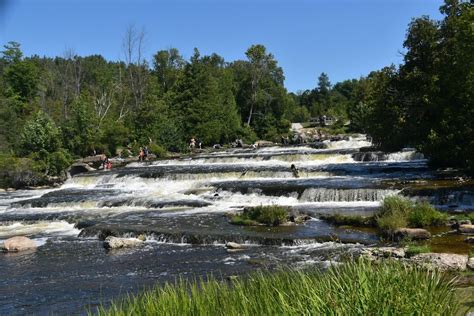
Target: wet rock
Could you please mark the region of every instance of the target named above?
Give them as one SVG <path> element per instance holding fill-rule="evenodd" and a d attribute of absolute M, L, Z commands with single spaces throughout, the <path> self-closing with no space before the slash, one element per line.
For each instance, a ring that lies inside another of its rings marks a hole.
<path fill-rule="evenodd" d="M 467 266 L 470 270 L 474 270 L 474 257 L 472 257 L 468 259 Z"/>
<path fill-rule="evenodd" d="M 389 258 L 396 259 L 400 259 L 405 257 L 405 251 L 403 248 L 391 247 L 378 247 L 376 248 L 363 248 L 357 251 L 359 253 L 355 253 L 358 255 L 373 261 L 381 259 Z"/>
<path fill-rule="evenodd" d="M 245 246 L 242 245 L 234 242 L 227 242 L 226 244 L 226 248 L 229 249 L 234 249 L 232 250 L 240 249 L 238 250 L 245 249 Z"/>
<path fill-rule="evenodd" d="M 105 239 L 105 240 L 103 244 L 106 249 L 115 249 L 126 248 L 135 247 L 140 245 L 144 242 L 142 240 L 135 238 L 122 238 L 110 236 Z"/>
<path fill-rule="evenodd" d="M 467 237 L 467 238 L 463 240 L 468 243 L 474 244 L 474 237 Z"/>
<path fill-rule="evenodd" d="M 432 236 L 431 235 L 427 230 L 419 228 L 399 228 L 401 229 L 397 229 L 394 233 L 394 237 L 397 239 L 401 239 L 408 238 L 414 240 L 421 240 L 428 239 Z"/>
<path fill-rule="evenodd" d="M 146 235 L 142 234 L 141 234 L 137 236 L 137 239 L 141 241 L 146 241 Z"/>
<path fill-rule="evenodd" d="M 304 214 L 292 214 L 288 217 L 288 221 L 293 223 L 297 223 L 298 224 L 303 223 L 311 219 L 311 216 Z"/>
<path fill-rule="evenodd" d="M 460 219 L 462 220 L 455 219 L 451 219 L 449 222 L 449 223 L 453 229 L 459 229 L 461 225 L 470 225 L 472 224 L 470 220 L 466 219 Z"/>
<path fill-rule="evenodd" d="M 22 236 L 15 236 L 17 237 L 12 237 L 4 241 L 3 248 L 2 246 L 3 251 L 10 252 L 15 252 L 33 249 L 37 248 L 37 246 L 36 242 L 26 237 Z"/>
<path fill-rule="evenodd" d="M 453 254 L 447 253 L 422 253 L 414 256 L 410 258 L 410 261 L 424 268 L 431 269 L 438 269 L 442 271 L 465 271 L 467 266 L 468 261 L 468 257 L 464 255 Z"/>
<path fill-rule="evenodd" d="M 388 258 L 404 258 L 405 256 L 405 251 L 403 248 L 391 247 L 382 247 L 378 248 L 374 248 L 373 254 L 379 257 Z"/>
<path fill-rule="evenodd" d="M 474 225 L 470 225 L 464 224 L 466 225 L 460 225 L 458 229 L 459 232 L 463 234 L 474 234 Z"/>

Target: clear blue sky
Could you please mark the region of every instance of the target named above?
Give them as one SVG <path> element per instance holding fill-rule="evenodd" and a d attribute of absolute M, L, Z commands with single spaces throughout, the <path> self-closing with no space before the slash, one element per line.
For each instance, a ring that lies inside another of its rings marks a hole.
<path fill-rule="evenodd" d="M 25 55 L 36 54 L 50 56 L 62 55 L 67 48 L 73 48 L 79 55 L 101 54 L 108 59 L 116 60 L 121 58 L 121 44 L 123 35 L 128 25 L 133 24 L 139 28 L 144 27 L 147 33 L 146 52 L 148 60 L 156 50 L 177 47 L 187 59 L 191 55 L 194 47 L 198 47 L 202 54 L 218 53 L 228 61 L 245 58 L 244 52 L 251 44 L 260 43 L 265 45 L 275 56 L 284 70 L 286 78 L 285 85 L 291 92 L 315 87 L 320 72 L 327 72 L 332 83 L 346 79 L 355 78 L 392 63 L 400 64 L 403 39 L 410 19 L 424 15 L 440 18 L 438 10 L 442 0 L 246 0 L 129 0 L 43 0 L 0 0 L 0 41 L 2 45 L 11 40 L 20 42 Z"/>

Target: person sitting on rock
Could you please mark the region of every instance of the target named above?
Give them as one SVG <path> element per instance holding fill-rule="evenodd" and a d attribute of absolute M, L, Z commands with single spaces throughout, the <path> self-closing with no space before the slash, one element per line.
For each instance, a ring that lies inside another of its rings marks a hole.
<path fill-rule="evenodd" d="M 139 161 L 144 161 L 145 153 L 144 155 L 144 151 L 141 147 L 140 149 L 139 155 L 138 159 L 139 157 Z"/>

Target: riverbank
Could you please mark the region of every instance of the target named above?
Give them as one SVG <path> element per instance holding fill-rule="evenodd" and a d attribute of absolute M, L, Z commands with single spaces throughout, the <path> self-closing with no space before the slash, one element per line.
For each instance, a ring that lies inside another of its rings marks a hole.
<path fill-rule="evenodd" d="M 460 310 L 460 303 L 454 292 L 455 282 L 447 276 L 435 271 L 428 272 L 414 267 L 408 267 L 392 261 L 375 264 L 362 260 L 332 266 L 325 272 L 312 268 L 300 270 L 284 270 L 273 273 L 259 272 L 242 278 L 232 277 L 226 282 L 211 278 L 205 281 L 179 281 L 175 284 L 168 284 L 115 303 L 107 308 L 99 308 L 99 315 L 126 315 L 130 314 L 151 315 L 269 315 L 330 314 L 354 315 L 377 314 L 397 314 L 406 315 L 416 313 L 430 315 L 436 314 L 447 315 L 454 315 Z"/>

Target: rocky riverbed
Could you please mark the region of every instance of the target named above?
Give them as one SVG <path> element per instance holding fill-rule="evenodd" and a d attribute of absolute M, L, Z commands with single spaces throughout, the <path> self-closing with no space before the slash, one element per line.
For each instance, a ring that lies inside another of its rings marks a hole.
<path fill-rule="evenodd" d="M 27 236 L 37 244 L 38 248 L 22 252 L 0 254 L 0 314 L 49 313 L 74 313 L 121 296 L 179 277 L 205 276 L 211 274 L 223 277 L 244 274 L 257 269 L 271 269 L 283 265 L 298 267 L 309 265 L 327 266 L 347 259 L 347 255 L 364 255 L 377 260 L 385 255 L 387 245 L 374 229 L 332 225 L 319 218 L 324 214 L 347 214 L 370 215 L 377 209 L 385 196 L 397 194 L 427 200 L 443 211 L 457 213 L 474 210 L 474 187 L 470 181 L 462 181 L 456 176 L 430 170 L 422 157 L 410 150 L 386 155 L 370 154 L 364 148 L 372 144 L 361 134 L 336 141 L 327 141 L 317 146 L 283 146 L 232 149 L 196 154 L 190 157 L 128 164 L 110 171 L 92 171 L 77 174 L 58 188 L 0 192 L 0 243 L 14 236 Z M 281 205 L 311 218 L 303 223 L 278 227 L 233 225 L 229 223 L 229 214 L 238 213 L 248 206 Z M 431 251 L 458 254 L 466 258 L 461 265 L 467 267 L 472 244 L 465 242 L 469 234 L 450 233 L 450 226 L 429 231 Z M 420 254 L 420 261 L 444 262 L 447 257 L 438 258 L 434 255 Z M 415 257 L 400 256 L 403 246 L 392 250 L 399 260 L 415 261 Z M 231 249 L 230 244 L 243 245 L 241 249 Z"/>

